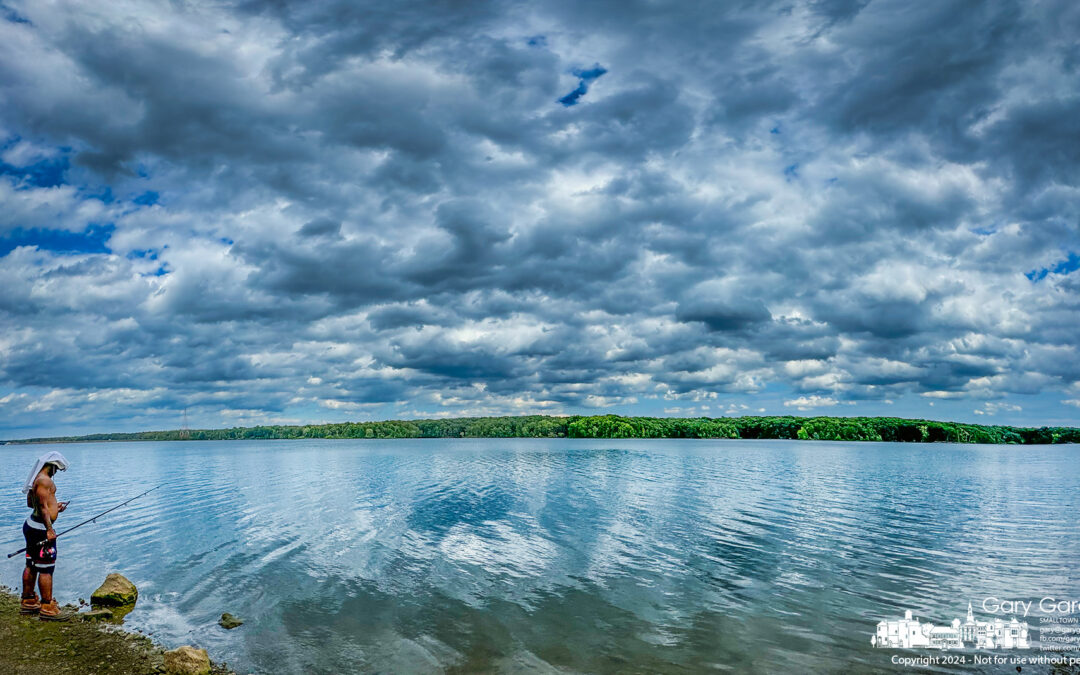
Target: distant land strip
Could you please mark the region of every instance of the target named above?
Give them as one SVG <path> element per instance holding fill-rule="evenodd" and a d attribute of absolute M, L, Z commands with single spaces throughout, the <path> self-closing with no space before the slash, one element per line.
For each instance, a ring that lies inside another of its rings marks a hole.
<path fill-rule="evenodd" d="M 931 443 L 935 442 L 997 444 L 1056 444 L 1080 442 L 1080 429 L 1071 427 L 1018 427 L 884 417 L 816 417 L 758 416 L 707 418 L 667 418 L 603 416 L 522 416 L 378 421 L 286 426 L 281 425 L 211 429 L 186 429 L 11 440 L 2 443 L 52 443 L 65 442 L 296 439 L 499 438 L 535 438 L 778 439 Z"/>

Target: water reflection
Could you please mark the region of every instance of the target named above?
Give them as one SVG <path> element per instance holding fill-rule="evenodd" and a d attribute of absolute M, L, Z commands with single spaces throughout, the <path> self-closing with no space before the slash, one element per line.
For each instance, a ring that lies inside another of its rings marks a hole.
<path fill-rule="evenodd" d="M 693 672 L 711 668 L 738 672 L 889 671 L 887 655 L 868 647 L 875 621 L 908 610 L 947 621 L 973 599 L 1007 592 L 1009 597 L 1080 596 L 1075 562 L 1080 551 L 1076 511 L 1080 472 L 1075 446 L 1032 448 L 776 442 L 463 440 L 450 441 L 97 444 L 63 446 L 73 468 L 59 481 L 61 495 L 77 498 L 68 517 L 73 522 L 164 480 L 166 486 L 66 541 L 57 582 L 62 601 L 85 595 L 110 571 L 121 571 L 141 586 L 140 604 L 127 621 L 172 644 L 197 642 L 241 669 L 268 672 L 465 672 L 472 671 Z M 12 494 L 41 447 L 3 447 L 4 478 Z M 248 619 L 243 629 L 225 633 L 214 622 L 224 610 Z M 11 500 L 0 511 L 14 537 L 24 512 Z M 20 570 L 9 565 L 2 581 L 13 586 Z"/>

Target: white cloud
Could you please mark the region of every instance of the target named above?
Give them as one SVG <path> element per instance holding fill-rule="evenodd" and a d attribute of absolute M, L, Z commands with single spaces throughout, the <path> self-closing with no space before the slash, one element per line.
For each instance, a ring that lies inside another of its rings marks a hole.
<path fill-rule="evenodd" d="M 920 394 L 921 397 L 936 399 L 958 399 L 965 398 L 969 395 L 965 392 L 949 391 L 928 391 Z"/>
<path fill-rule="evenodd" d="M 816 395 L 807 397 L 805 396 L 790 400 L 784 400 L 784 407 L 795 407 L 801 411 L 806 411 L 815 408 L 835 406 L 839 404 L 838 400 L 832 397 L 824 397 Z"/>
<path fill-rule="evenodd" d="M 46 145 L 39 145 L 25 139 L 21 139 L 0 153 L 0 161 L 16 167 L 24 167 L 59 156 L 59 149 Z"/>
<path fill-rule="evenodd" d="M 1018 405 L 1005 402 L 986 402 L 981 409 L 976 409 L 972 412 L 977 415 L 996 415 L 1002 412 L 1018 412 L 1022 411 L 1022 407 Z"/>

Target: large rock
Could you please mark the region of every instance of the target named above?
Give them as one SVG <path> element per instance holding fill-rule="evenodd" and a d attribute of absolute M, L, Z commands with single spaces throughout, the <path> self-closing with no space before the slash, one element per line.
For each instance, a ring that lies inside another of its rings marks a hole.
<path fill-rule="evenodd" d="M 222 614 L 222 615 L 218 622 L 221 627 L 231 630 L 244 624 L 243 620 L 227 612 Z"/>
<path fill-rule="evenodd" d="M 91 595 L 91 604 L 98 606 L 118 606 L 133 605 L 137 602 L 138 592 L 136 586 L 122 575 L 115 573 L 109 573 L 104 583 Z"/>
<path fill-rule="evenodd" d="M 188 646 L 183 646 L 164 653 L 164 662 L 165 672 L 169 675 L 208 675 L 211 671 L 211 664 L 206 650 Z"/>
<path fill-rule="evenodd" d="M 84 621 L 111 621 L 113 618 L 113 613 L 110 609 L 99 608 L 79 614 L 79 618 Z"/>

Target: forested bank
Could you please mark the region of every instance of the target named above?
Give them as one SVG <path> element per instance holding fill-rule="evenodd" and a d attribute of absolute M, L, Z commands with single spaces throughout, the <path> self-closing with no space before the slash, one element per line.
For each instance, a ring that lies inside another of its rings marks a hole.
<path fill-rule="evenodd" d="M 711 418 L 665 418 L 604 416 L 565 416 L 476 417 L 448 419 L 399 420 L 288 426 L 264 426 L 217 429 L 172 430 L 29 439 L 10 442 L 65 442 L 274 439 L 504 438 L 692 438 L 773 439 L 1010 444 L 1080 443 L 1080 429 L 1068 427 L 1048 427 L 1032 428 L 882 417 L 802 417 L 778 416 Z"/>

